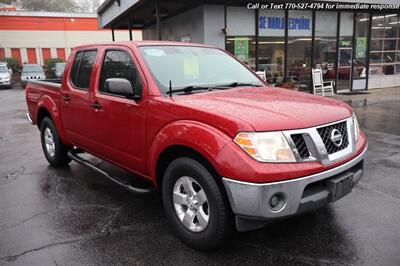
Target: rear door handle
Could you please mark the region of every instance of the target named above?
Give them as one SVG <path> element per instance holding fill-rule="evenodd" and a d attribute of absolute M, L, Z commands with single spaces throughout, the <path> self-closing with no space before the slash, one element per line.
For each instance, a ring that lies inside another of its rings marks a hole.
<path fill-rule="evenodd" d="M 97 101 L 95 102 L 90 105 L 91 107 L 92 108 L 96 110 L 101 109 L 101 106 Z"/>
<path fill-rule="evenodd" d="M 67 103 L 71 101 L 71 99 L 69 95 L 64 95 L 63 98 L 64 102 Z"/>

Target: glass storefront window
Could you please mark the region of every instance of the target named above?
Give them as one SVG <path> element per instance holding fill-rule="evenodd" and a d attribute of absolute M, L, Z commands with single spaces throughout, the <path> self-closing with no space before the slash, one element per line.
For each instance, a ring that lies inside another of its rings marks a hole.
<path fill-rule="evenodd" d="M 284 77 L 284 58 L 285 36 L 285 11 L 267 10 L 260 10 L 259 13 L 258 24 L 259 28 L 258 57 L 258 71 L 265 71 L 267 82 L 271 84 L 281 85 Z"/>
<path fill-rule="evenodd" d="M 251 67 L 253 69 L 255 69 L 255 14 L 254 10 L 249 10 L 245 8 L 241 7 L 227 7 L 227 12 L 226 16 L 227 22 L 227 33 L 225 43 L 225 49 L 229 52 L 234 55 L 240 60 Z"/>
<path fill-rule="evenodd" d="M 336 79 L 336 59 L 337 53 L 336 48 L 337 38 L 336 40 L 337 32 L 337 12 L 324 12 L 316 12 L 314 51 L 314 68 L 322 69 L 324 81 Z"/>
<path fill-rule="evenodd" d="M 389 14 L 385 16 L 385 25 L 384 23 L 385 32 L 384 37 L 387 38 L 397 38 L 397 31 L 398 27 L 395 25 L 398 25 L 398 18 L 397 14 Z"/>
<path fill-rule="evenodd" d="M 300 91 L 309 91 L 311 86 L 311 55 L 312 33 L 312 11 L 294 10 L 289 10 L 288 25 L 288 43 L 287 60 L 288 64 L 287 68 L 288 84 L 289 85 L 297 87 Z"/>
<path fill-rule="evenodd" d="M 355 48 L 355 57 L 353 63 L 353 78 L 366 78 L 366 61 L 367 43 L 367 39 L 369 27 L 369 13 L 357 13 L 355 21 L 355 41 L 356 39 Z M 360 86 L 356 89 L 362 89 Z"/>
<path fill-rule="evenodd" d="M 396 86 L 400 85 L 398 81 L 400 73 L 400 57 L 395 55 L 399 53 L 399 32 L 399 19 L 397 14 L 380 14 L 372 16 L 371 41 L 370 51 L 369 80 L 369 88 L 388 87 Z M 379 36 L 373 33 L 379 31 Z"/>
<path fill-rule="evenodd" d="M 354 15 L 352 12 L 340 12 L 340 24 L 339 39 L 338 64 L 338 72 L 337 77 L 336 88 L 337 92 L 344 91 L 349 91 L 351 87 L 352 66 L 353 46 L 353 37 Z"/>

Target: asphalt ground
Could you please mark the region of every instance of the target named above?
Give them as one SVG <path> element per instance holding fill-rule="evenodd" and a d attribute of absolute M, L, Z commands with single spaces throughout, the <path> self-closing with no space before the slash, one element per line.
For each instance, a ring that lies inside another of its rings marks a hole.
<path fill-rule="evenodd" d="M 42 153 L 38 130 L 25 121 L 26 107 L 23 90 L 17 88 L 10 90 L 0 90 L 0 265 L 156 265 L 160 264 L 189 265 L 223 264 L 228 265 L 248 264 L 269 265 L 400 265 L 400 89 L 391 90 L 391 94 L 377 97 L 373 94 L 355 99 L 349 96 L 338 97 L 346 101 L 351 100 L 362 128 L 368 136 L 369 146 L 366 174 L 352 193 L 344 198 L 317 211 L 270 224 L 261 230 L 235 234 L 231 240 L 214 252 L 204 253 L 196 251 L 184 245 L 172 234 L 163 212 L 162 202 L 159 195 L 136 195 L 126 191 L 111 182 L 73 162 L 68 168 L 56 169 L 49 166 Z M 125 172 L 92 157 L 94 162 L 111 171 L 135 179 Z"/>

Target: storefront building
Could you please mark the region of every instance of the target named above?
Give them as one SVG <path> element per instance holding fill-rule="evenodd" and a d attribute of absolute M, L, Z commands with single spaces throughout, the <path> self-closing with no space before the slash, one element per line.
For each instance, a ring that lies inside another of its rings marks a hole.
<path fill-rule="evenodd" d="M 46 60 L 50 58 L 57 58 L 65 61 L 69 55 L 73 46 L 89 43 L 112 41 L 108 30 L 99 29 L 98 21 L 96 14 L 65 13 L 45 12 L 28 12 L 12 10 L 0 10 L 0 62 L 6 58 L 15 58 L 20 64 L 31 63 L 44 65 Z M 121 40 L 129 40 L 128 31 L 125 30 L 115 31 L 115 35 Z M 142 40 L 141 30 L 133 31 L 133 38 L 137 40 Z"/>
<path fill-rule="evenodd" d="M 312 91 L 312 69 L 322 69 L 324 81 L 334 81 L 336 93 L 389 87 L 400 86 L 400 18 L 398 10 L 379 11 L 363 10 L 284 10 L 259 9 L 247 1 L 188 1 L 184 3 L 180 1 L 143 1 L 127 0 L 115 1 L 111 0 L 105 2 L 98 10 L 100 26 L 104 28 L 117 29 L 126 28 L 130 29 L 139 28 L 143 30 L 143 39 L 156 39 L 204 43 L 217 46 L 228 51 L 257 71 L 264 71 L 269 83 L 277 86 L 304 91 Z M 374 1 L 388 4 L 398 4 L 397 1 Z M 372 1 L 360 1 L 368 4 Z M 341 3 L 355 1 L 340 1 Z"/>

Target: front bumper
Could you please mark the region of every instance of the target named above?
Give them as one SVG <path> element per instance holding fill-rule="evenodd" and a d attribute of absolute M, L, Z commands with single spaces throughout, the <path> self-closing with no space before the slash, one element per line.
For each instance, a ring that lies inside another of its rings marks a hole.
<path fill-rule="evenodd" d="M 327 182 L 330 180 L 336 180 L 344 176 L 352 176 L 352 187 L 359 181 L 364 172 L 364 161 L 367 151 L 367 146 L 362 153 L 353 159 L 337 167 L 315 174 L 295 179 L 269 183 L 252 183 L 223 178 L 223 182 L 229 198 L 232 209 L 236 216 L 236 226 L 239 231 L 245 231 L 254 229 L 265 225 L 266 221 L 278 218 L 283 218 L 319 208 L 332 201 L 338 199 L 332 196 L 331 190 Z M 278 195 L 281 203 L 277 209 L 271 208 L 270 202 L 272 197 Z"/>

